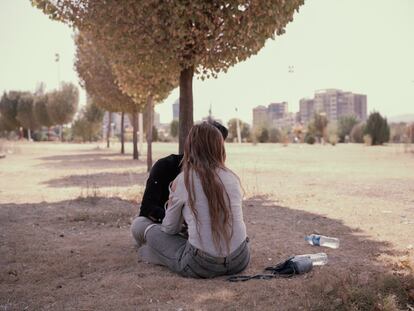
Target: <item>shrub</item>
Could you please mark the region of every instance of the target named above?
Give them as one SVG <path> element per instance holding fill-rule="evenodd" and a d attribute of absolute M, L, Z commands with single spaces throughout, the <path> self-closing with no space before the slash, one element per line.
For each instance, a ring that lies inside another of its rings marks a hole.
<path fill-rule="evenodd" d="M 338 126 L 338 134 L 340 143 L 345 141 L 345 137 L 350 135 L 354 126 L 358 124 L 358 121 L 355 116 L 344 116 L 339 119 Z"/>
<path fill-rule="evenodd" d="M 76 140 L 80 140 L 84 142 L 89 141 L 89 142 L 96 141 L 100 138 L 99 136 L 101 128 L 101 124 L 100 123 L 90 122 L 84 117 L 82 117 L 74 122 L 72 126 L 72 128 L 73 138 Z"/>
<path fill-rule="evenodd" d="M 257 138 L 258 142 L 263 143 L 268 142 L 269 140 L 269 132 L 267 128 L 261 128 L 257 133 Z"/>
<path fill-rule="evenodd" d="M 315 113 L 313 119 L 313 121 L 309 124 L 308 129 L 309 132 L 316 137 L 320 138 L 318 139 L 326 138 L 327 127 L 329 122 L 327 118 L 324 114 L 321 114 Z"/>
<path fill-rule="evenodd" d="M 269 142 L 276 143 L 278 143 L 282 141 L 282 133 L 279 129 L 275 128 L 271 128 L 269 132 Z"/>
<path fill-rule="evenodd" d="M 328 140 L 331 145 L 335 146 L 338 142 L 339 139 L 337 135 L 335 134 L 331 134 L 330 136 L 329 134 Z"/>
<path fill-rule="evenodd" d="M 363 137 L 364 135 L 364 130 L 365 124 L 363 123 L 359 123 L 352 128 L 350 136 L 352 142 L 355 143 L 363 143 L 364 141 Z"/>
<path fill-rule="evenodd" d="M 308 132 L 305 136 L 304 140 L 305 142 L 305 143 L 313 145 L 316 141 L 316 139 L 312 134 Z"/>
<path fill-rule="evenodd" d="M 36 141 L 47 141 L 48 139 L 47 133 L 46 133 L 42 130 L 37 130 L 39 131 L 35 131 L 32 135 L 33 140 Z"/>
<path fill-rule="evenodd" d="M 371 113 L 368 119 L 364 132 L 364 134 L 368 134 L 371 136 L 372 142 L 371 140 L 371 145 L 381 145 L 384 143 L 389 141 L 390 137 L 390 129 L 388 125 L 387 119 L 382 117 L 380 113 L 376 112 L 372 112 L 374 113 Z"/>
<path fill-rule="evenodd" d="M 367 134 L 363 136 L 363 140 L 365 145 L 369 146 L 372 145 L 372 139 L 370 135 L 368 134 Z"/>

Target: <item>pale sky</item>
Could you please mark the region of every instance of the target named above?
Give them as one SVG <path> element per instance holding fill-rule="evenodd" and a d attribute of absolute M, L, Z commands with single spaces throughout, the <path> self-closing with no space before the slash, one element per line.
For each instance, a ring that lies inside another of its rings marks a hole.
<path fill-rule="evenodd" d="M 299 98 L 312 97 L 316 89 L 335 88 L 368 95 L 368 111 L 376 110 L 389 117 L 414 112 L 414 0 L 307 0 L 288 27 L 285 34 L 273 41 L 269 40 L 260 53 L 230 69 L 228 73 L 207 81 L 194 80 L 194 105 L 195 121 L 207 115 L 211 103 L 214 116 L 225 121 L 236 115 L 235 108 L 239 108 L 238 117 L 250 124 L 252 117 L 252 108 L 259 105 L 267 105 L 272 102 L 287 101 L 291 112 L 299 110 Z M 0 90 L 33 90 L 38 82 L 45 82 L 49 90 L 55 88 L 59 80 L 77 82 L 78 78 L 73 66 L 75 49 L 71 30 L 64 24 L 52 21 L 39 10 L 32 7 L 29 0 L 0 0 Z M 156 109 L 161 115 L 161 122 L 170 122 L 172 118 L 172 103 L 179 97 L 177 88 L 165 102 L 157 105 Z M 59 70 L 54 58 L 55 52 L 60 54 Z M 288 73 L 289 65 L 294 67 L 294 73 Z M 82 91 L 81 104 L 85 103 L 85 95 Z"/>

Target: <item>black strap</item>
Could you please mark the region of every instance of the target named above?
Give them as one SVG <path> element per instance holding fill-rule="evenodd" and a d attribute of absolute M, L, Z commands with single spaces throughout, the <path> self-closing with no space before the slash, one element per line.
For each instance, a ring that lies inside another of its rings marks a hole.
<path fill-rule="evenodd" d="M 253 279 L 258 279 L 269 280 L 275 278 L 289 278 L 293 276 L 297 273 L 294 266 L 291 261 L 292 257 L 285 261 L 278 264 L 274 266 L 265 267 L 265 271 L 271 272 L 267 274 L 247 275 L 236 275 L 228 277 L 227 281 L 231 282 L 235 282 L 246 281 Z"/>
<path fill-rule="evenodd" d="M 293 276 L 293 275 L 273 274 L 258 274 L 256 275 L 250 275 L 252 276 L 246 275 L 239 275 L 231 276 L 227 278 L 227 281 L 232 282 L 238 282 L 243 281 L 241 282 L 247 281 L 252 279 L 256 279 L 269 280 L 275 278 L 289 278 Z"/>

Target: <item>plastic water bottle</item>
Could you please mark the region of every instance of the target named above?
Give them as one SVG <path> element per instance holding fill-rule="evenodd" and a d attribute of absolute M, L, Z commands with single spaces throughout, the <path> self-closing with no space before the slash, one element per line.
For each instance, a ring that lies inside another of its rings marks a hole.
<path fill-rule="evenodd" d="M 308 257 L 312 262 L 312 266 L 320 266 L 324 265 L 328 263 L 328 257 L 326 253 L 318 253 L 316 254 L 312 254 L 296 255 L 295 258 Z"/>
<path fill-rule="evenodd" d="M 322 235 L 311 234 L 311 235 L 305 237 L 305 242 L 306 240 L 309 244 L 317 246 L 322 246 L 336 249 L 337 248 L 339 247 L 339 239 L 331 237 L 322 236 Z"/>

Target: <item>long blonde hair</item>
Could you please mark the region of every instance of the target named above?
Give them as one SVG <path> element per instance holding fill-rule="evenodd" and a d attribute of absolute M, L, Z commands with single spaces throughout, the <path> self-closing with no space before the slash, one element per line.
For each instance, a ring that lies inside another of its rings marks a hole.
<path fill-rule="evenodd" d="M 203 190 L 207 198 L 210 218 L 211 220 L 211 228 L 214 245 L 222 252 L 221 241 L 224 240 L 227 249 L 227 253 L 229 253 L 230 240 L 233 232 L 231 206 L 230 198 L 218 174 L 218 169 L 222 169 L 227 170 L 225 164 L 226 154 L 224 144 L 223 137 L 219 130 L 211 124 L 205 122 L 200 124 L 193 126 L 185 142 L 183 162 L 184 181 L 188 194 L 189 206 L 198 224 L 199 223 L 197 211 L 195 207 L 196 194 L 194 190 L 194 172 L 200 179 Z"/>

